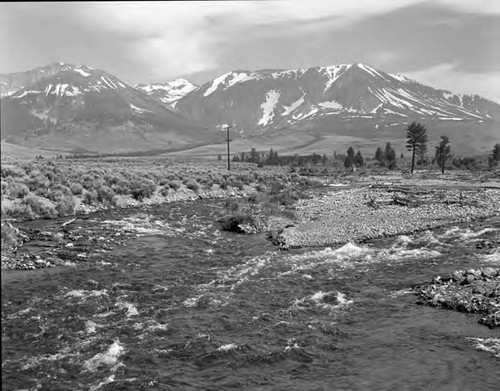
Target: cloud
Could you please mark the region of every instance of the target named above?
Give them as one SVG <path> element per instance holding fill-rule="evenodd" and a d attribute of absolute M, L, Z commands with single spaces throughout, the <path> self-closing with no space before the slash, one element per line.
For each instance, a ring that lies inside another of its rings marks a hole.
<path fill-rule="evenodd" d="M 438 65 L 424 69 L 405 73 L 405 75 L 424 84 L 430 85 L 434 87 L 449 90 L 455 93 L 476 94 L 500 103 L 500 72 L 489 72 L 479 73 L 465 72 L 457 68 L 456 63 L 443 63 Z"/>
<path fill-rule="evenodd" d="M 376 2 L 369 0 L 340 0 L 333 3 L 328 0 L 316 0 L 308 3 L 299 0 L 275 1 L 217 1 L 161 2 L 90 3 L 81 9 L 77 22 L 83 29 L 96 31 L 114 35 L 117 39 L 126 40 L 130 50 L 124 55 L 148 68 L 148 78 L 168 78 L 183 74 L 202 72 L 220 67 L 220 47 L 245 35 L 265 33 L 265 26 L 287 25 L 287 29 L 297 29 L 311 22 L 326 19 L 338 24 L 389 11 L 420 2 L 422 0 L 380 0 Z M 287 30 L 282 30 L 281 34 L 288 35 Z M 278 34 L 278 29 L 274 28 L 273 34 Z M 316 23 L 308 25 L 314 28 Z"/>
<path fill-rule="evenodd" d="M 33 3 L 0 3 L 0 72 L 18 71 L 56 61 L 83 63 L 107 70 L 130 83 L 159 81 L 192 74 L 216 75 L 233 69 L 290 68 L 361 61 L 390 72 L 418 71 L 438 64 L 453 63 L 458 71 L 474 74 L 496 72 L 500 50 L 494 38 L 499 34 L 499 2 L 476 0 L 335 0 L 274 0 L 270 1 L 195 1 L 139 2 Z"/>
<path fill-rule="evenodd" d="M 469 13 L 484 14 L 500 14 L 500 3 L 496 0 L 436 0 L 436 2 L 444 6 L 454 9 L 458 11 Z"/>

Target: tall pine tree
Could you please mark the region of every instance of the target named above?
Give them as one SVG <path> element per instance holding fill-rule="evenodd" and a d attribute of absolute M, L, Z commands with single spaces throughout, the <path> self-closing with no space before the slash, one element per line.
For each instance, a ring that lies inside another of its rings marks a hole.
<path fill-rule="evenodd" d="M 493 168 L 497 166 L 500 161 L 500 144 L 498 143 L 496 143 L 488 160 L 489 166 L 491 168 Z"/>
<path fill-rule="evenodd" d="M 427 134 L 427 129 L 422 125 L 414 121 L 408 126 L 407 131 L 407 142 L 406 146 L 408 150 L 412 151 L 411 172 L 412 173 L 414 172 L 415 162 L 415 158 L 417 154 L 420 158 L 424 158 L 427 148 L 428 137 Z"/>
<path fill-rule="evenodd" d="M 444 175 L 446 161 L 450 159 L 452 155 L 451 156 L 451 151 L 449 143 L 449 138 L 446 136 L 441 136 L 441 141 L 438 146 L 435 147 L 436 151 L 435 152 L 435 160 L 438 165 L 441 169 L 441 170 Z"/>
<path fill-rule="evenodd" d="M 354 162 L 355 153 L 353 148 L 351 147 L 349 147 L 344 161 L 344 167 L 349 168 L 350 168 L 354 165 L 355 161 Z"/>
<path fill-rule="evenodd" d="M 375 160 L 379 162 L 382 165 L 386 164 L 385 163 L 384 154 L 381 148 L 379 147 L 378 147 L 375 154 Z"/>
<path fill-rule="evenodd" d="M 394 169 L 396 166 L 396 154 L 395 150 L 391 148 L 390 142 L 387 142 L 385 149 L 384 157 L 385 159 L 386 164 L 389 169 Z"/>

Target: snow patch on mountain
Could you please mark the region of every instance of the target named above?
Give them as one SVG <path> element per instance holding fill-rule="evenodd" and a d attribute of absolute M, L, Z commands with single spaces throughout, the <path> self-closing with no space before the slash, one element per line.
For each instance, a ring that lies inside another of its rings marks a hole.
<path fill-rule="evenodd" d="M 342 110 L 343 108 L 343 106 L 339 103 L 335 101 L 326 101 L 318 103 L 318 105 L 324 108 L 334 109 L 338 110 Z"/>
<path fill-rule="evenodd" d="M 236 84 L 239 83 L 250 80 L 256 79 L 256 77 L 251 74 L 243 73 L 232 73 L 230 74 L 231 78 L 229 80 L 228 78 L 228 83 L 225 87 L 224 89 L 231 87 Z"/>
<path fill-rule="evenodd" d="M 213 80 L 212 85 L 207 89 L 203 95 L 205 97 L 206 97 L 213 93 L 218 89 L 220 84 L 224 82 L 228 75 L 232 74 L 231 73 L 227 73 Z"/>
<path fill-rule="evenodd" d="M 295 114 L 291 117 L 295 120 L 302 120 L 315 114 L 319 112 L 319 111 L 318 107 L 312 107 L 310 111 L 306 113 L 301 113 Z"/>
<path fill-rule="evenodd" d="M 294 111 L 299 107 L 305 102 L 304 96 L 301 97 L 301 98 L 294 102 L 289 106 L 283 106 L 283 110 L 284 108 L 285 110 L 282 114 L 282 116 L 284 116 L 288 115 Z"/>
<path fill-rule="evenodd" d="M 27 95 L 34 94 L 39 94 L 40 92 L 41 91 L 33 90 L 28 90 L 24 91 L 23 90 L 21 94 L 17 95 L 20 91 L 17 92 L 12 95 L 12 98 L 19 99 L 17 98 L 21 98 Z"/>
<path fill-rule="evenodd" d="M 80 68 L 74 68 L 73 70 L 78 73 L 84 77 L 88 77 L 91 76 L 91 73 L 87 72 L 84 70 Z"/>
<path fill-rule="evenodd" d="M 101 80 L 112 89 L 117 89 L 117 87 L 113 81 L 107 77 L 103 76 L 101 76 Z"/>
<path fill-rule="evenodd" d="M 323 92 L 327 91 L 340 76 L 347 70 L 351 67 L 351 65 L 345 64 L 340 64 L 342 65 L 337 65 L 326 67 L 321 67 L 319 71 L 323 71 L 329 78 L 329 79 L 326 84 L 324 89 Z"/>
<path fill-rule="evenodd" d="M 271 75 L 274 79 L 279 78 L 284 76 L 287 77 L 296 77 L 300 76 L 308 70 L 306 69 L 292 69 L 288 70 L 282 70 L 271 73 Z"/>
<path fill-rule="evenodd" d="M 376 78 L 383 78 L 385 77 L 376 70 L 368 66 L 358 62 L 357 67 L 363 70 Z"/>
<path fill-rule="evenodd" d="M 152 112 L 150 110 L 144 109 L 136 106 L 132 104 L 130 104 L 130 107 L 134 110 L 140 113 L 148 112 Z"/>
<path fill-rule="evenodd" d="M 411 79 L 402 75 L 398 74 L 388 74 L 389 76 L 398 81 L 405 83 L 411 83 L 415 81 Z"/>
<path fill-rule="evenodd" d="M 280 97 L 280 92 L 277 90 L 272 90 L 266 93 L 266 100 L 261 105 L 262 113 L 263 113 L 261 118 L 258 122 L 258 125 L 266 126 L 271 122 L 274 116 L 274 111 Z"/>
<path fill-rule="evenodd" d="M 63 96 L 66 89 L 69 85 L 67 84 L 57 84 L 55 87 L 55 95 L 58 96 Z"/>
<path fill-rule="evenodd" d="M 82 93 L 79 88 L 78 88 L 74 86 L 68 86 L 70 87 L 65 90 L 65 95 L 68 96 L 73 96 L 80 95 Z"/>

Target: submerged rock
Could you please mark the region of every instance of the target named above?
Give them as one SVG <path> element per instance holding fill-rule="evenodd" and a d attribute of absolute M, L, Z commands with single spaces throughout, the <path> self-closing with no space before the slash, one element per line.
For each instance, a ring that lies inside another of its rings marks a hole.
<path fill-rule="evenodd" d="M 235 214 L 237 215 L 224 216 L 217 221 L 220 223 L 223 230 L 233 232 L 247 234 L 252 234 L 262 232 L 266 229 L 265 224 L 261 223 L 259 219 L 252 215 L 246 214 Z"/>
<path fill-rule="evenodd" d="M 435 277 L 430 284 L 421 285 L 417 290 L 417 294 L 421 297 L 423 303 L 437 307 L 455 310 L 462 312 L 487 314 L 479 322 L 492 328 L 500 326 L 500 268 L 485 267 L 480 269 L 470 269 L 466 271 L 462 270 L 456 271 L 448 278 Z"/>

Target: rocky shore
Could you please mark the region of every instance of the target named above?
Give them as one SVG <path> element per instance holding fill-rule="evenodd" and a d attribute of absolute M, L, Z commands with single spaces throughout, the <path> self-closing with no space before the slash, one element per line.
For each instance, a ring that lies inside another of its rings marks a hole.
<path fill-rule="evenodd" d="M 476 313 L 486 315 L 479 320 L 479 322 L 491 328 L 500 327 L 500 268 L 496 268 L 486 267 L 486 268 L 463 270 L 459 270 L 446 277 L 436 276 L 431 283 L 419 287 L 415 290 L 421 299 L 420 303 L 442 308 L 454 310 L 469 313 Z"/>
<path fill-rule="evenodd" d="M 362 241 L 375 238 L 400 234 L 409 234 L 419 231 L 455 223 L 460 223 L 488 217 L 500 215 L 500 190 L 492 189 L 475 189 L 465 190 L 447 189 L 441 190 L 413 189 L 409 192 L 403 189 L 394 191 L 387 189 L 373 189 L 368 187 L 328 192 L 298 201 L 295 207 L 298 221 L 294 226 L 285 228 L 273 237 L 274 242 L 284 248 L 313 247 L 337 245 L 353 241 Z"/>

